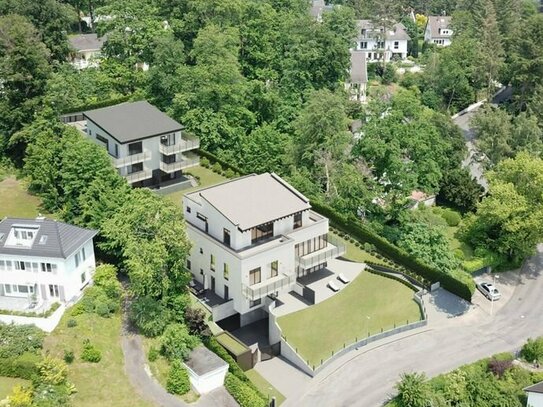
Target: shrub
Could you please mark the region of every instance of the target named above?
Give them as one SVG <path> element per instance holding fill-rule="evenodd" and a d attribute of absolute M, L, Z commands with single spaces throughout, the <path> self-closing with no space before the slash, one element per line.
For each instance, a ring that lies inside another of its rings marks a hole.
<path fill-rule="evenodd" d="M 159 355 L 159 351 L 156 347 L 152 346 L 151 346 L 148 352 L 148 359 L 151 363 L 152 362 L 156 361 Z"/>
<path fill-rule="evenodd" d="M 96 286 L 101 288 L 108 298 L 118 300 L 120 299 L 122 291 L 122 287 L 120 283 L 117 278 L 117 268 L 110 264 L 102 264 L 96 268 L 94 276 L 94 282 Z"/>
<path fill-rule="evenodd" d="M 210 163 L 209 159 L 208 159 L 205 157 L 201 157 L 200 160 L 200 164 L 202 167 L 209 168 L 211 164 Z"/>
<path fill-rule="evenodd" d="M 110 315 L 110 310 L 108 306 L 107 302 L 105 302 L 99 301 L 101 302 L 97 302 L 94 307 L 94 312 L 100 316 L 103 317 L 109 317 Z"/>
<path fill-rule="evenodd" d="M 212 166 L 211 168 L 213 172 L 220 174 L 223 170 L 221 164 L 217 162 L 215 162 Z"/>
<path fill-rule="evenodd" d="M 464 252 L 459 248 L 458 248 L 454 250 L 454 255 L 457 259 L 462 260 L 466 259 L 465 258 Z"/>
<path fill-rule="evenodd" d="M 15 357 L 2 358 L 0 365 L 0 376 L 23 378 L 24 379 L 30 380 L 38 374 L 38 364 L 41 360 L 41 356 L 35 353 L 27 352 Z"/>
<path fill-rule="evenodd" d="M 75 359 L 74 352 L 70 350 L 64 350 L 64 354 L 63 359 L 66 363 L 71 364 L 74 360 Z"/>
<path fill-rule="evenodd" d="M 374 252 L 376 249 L 374 245 L 366 242 L 366 243 L 363 244 L 364 250 L 370 253 Z"/>
<path fill-rule="evenodd" d="M 191 334 L 196 335 L 202 337 L 207 337 L 211 335 L 211 333 L 206 321 L 206 316 L 205 312 L 201 309 L 197 309 L 189 307 L 185 311 L 185 320 Z"/>
<path fill-rule="evenodd" d="M 488 363 L 488 370 L 494 374 L 497 377 L 501 379 L 504 375 L 513 365 L 512 360 L 501 360 L 494 358 L 492 358 Z"/>
<path fill-rule="evenodd" d="M 227 178 L 231 179 L 236 177 L 236 173 L 231 169 L 229 168 L 224 171 L 224 176 Z"/>
<path fill-rule="evenodd" d="M 54 385 L 59 385 L 65 383 L 67 378 L 68 371 L 66 363 L 62 360 L 47 355 L 38 365 L 40 380 L 39 378 L 40 383 Z"/>
<path fill-rule="evenodd" d="M 69 319 L 67 322 L 67 326 L 68 328 L 72 328 L 77 326 L 77 321 L 74 319 Z"/>
<path fill-rule="evenodd" d="M 448 209 L 442 211 L 441 216 L 446 222 L 448 226 L 453 227 L 454 227 L 458 226 L 461 221 L 461 217 L 460 214 L 452 210 Z"/>
<path fill-rule="evenodd" d="M 45 333 L 33 325 L 20 325 L 0 323 L 0 360 L 5 358 L 18 356 L 26 352 L 35 352 L 42 348 Z"/>
<path fill-rule="evenodd" d="M 13 388 L 7 399 L 8 400 L 7 404 L 0 403 L 1 405 L 11 407 L 32 407 L 33 395 L 32 388 L 27 388 L 20 385 L 13 386 Z"/>
<path fill-rule="evenodd" d="M 539 337 L 535 339 L 529 338 L 526 344 L 522 348 L 520 354 L 526 361 L 531 362 L 535 361 L 539 362 L 543 362 L 543 337 Z"/>
<path fill-rule="evenodd" d="M 169 393 L 182 395 L 187 393 L 190 389 L 190 382 L 188 374 L 186 370 L 182 365 L 180 361 L 176 359 L 173 361 L 169 371 L 167 379 L 166 388 Z"/>
<path fill-rule="evenodd" d="M 170 313 L 161 303 L 150 297 L 137 297 L 132 303 L 130 314 L 130 318 L 145 336 L 152 337 L 156 337 L 163 333 L 164 330 L 170 319 Z"/>
<path fill-rule="evenodd" d="M 239 378 L 240 380 L 247 381 L 249 380 L 243 371 L 226 349 L 219 344 L 215 337 L 210 337 L 204 341 L 206 347 L 216 354 L 222 359 L 229 364 L 229 372 Z"/>
<path fill-rule="evenodd" d="M 268 403 L 261 395 L 245 382 L 241 380 L 232 374 L 228 373 L 225 379 L 225 383 L 224 384 L 226 389 L 239 404 L 242 407 L 266 407 Z"/>
<path fill-rule="evenodd" d="M 180 360 L 186 360 L 188 357 L 191 350 L 198 345 L 199 341 L 197 337 L 191 335 L 186 325 L 175 323 L 167 326 L 161 338 L 161 351 L 164 356 L 171 361 L 179 359 Z"/>
<path fill-rule="evenodd" d="M 86 340 L 83 343 L 83 350 L 81 355 L 81 359 L 84 361 L 92 363 L 98 363 L 101 359 L 101 352 L 96 348 L 92 345 L 88 339 L 84 339 Z"/>

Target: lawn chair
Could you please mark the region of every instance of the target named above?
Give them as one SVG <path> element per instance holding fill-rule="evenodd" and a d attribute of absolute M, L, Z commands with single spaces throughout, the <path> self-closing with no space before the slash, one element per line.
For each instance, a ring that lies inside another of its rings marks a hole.
<path fill-rule="evenodd" d="M 343 284 L 347 284 L 350 283 L 351 280 L 348 278 L 342 273 L 340 273 L 339 275 L 338 273 L 337 279 L 343 283 Z"/>
<path fill-rule="evenodd" d="M 336 284 L 334 280 L 330 280 L 327 285 L 332 291 L 337 292 L 341 289 L 336 285 Z"/>

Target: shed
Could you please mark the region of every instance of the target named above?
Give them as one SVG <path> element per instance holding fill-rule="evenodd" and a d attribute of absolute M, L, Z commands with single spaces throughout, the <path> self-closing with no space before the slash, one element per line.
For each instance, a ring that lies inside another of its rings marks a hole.
<path fill-rule="evenodd" d="M 191 351 L 189 358 L 185 363 L 193 389 L 200 394 L 204 394 L 222 386 L 223 386 L 225 377 L 228 370 L 228 364 L 214 353 L 204 346 L 200 346 Z"/>

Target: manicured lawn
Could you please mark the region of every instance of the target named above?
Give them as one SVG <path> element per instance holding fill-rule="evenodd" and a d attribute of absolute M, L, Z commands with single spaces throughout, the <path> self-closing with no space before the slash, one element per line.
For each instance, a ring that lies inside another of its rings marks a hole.
<path fill-rule="evenodd" d="M 340 292 L 329 299 L 303 310 L 278 318 L 278 322 L 289 344 L 298 350 L 299 354 L 315 366 L 320 365 L 320 361 L 328 358 L 334 352 L 362 337 L 390 329 L 397 325 L 402 325 L 420 320 L 421 316 L 419 306 L 413 299 L 413 291 L 404 285 L 396 281 L 366 272 L 362 272 L 359 276 Z"/>
<path fill-rule="evenodd" d="M 235 355 L 239 355 L 243 353 L 249 349 L 246 346 L 236 340 L 226 333 L 223 333 L 216 337 L 217 341 L 224 347 Z"/>
<path fill-rule="evenodd" d="M 11 392 L 13 387 L 17 385 L 27 386 L 31 384 L 30 381 L 18 378 L 0 377 L 0 400 L 2 400 L 8 396 Z"/>
<path fill-rule="evenodd" d="M 0 220 L 6 216 L 13 217 L 35 218 L 40 212 L 45 215 L 45 212 L 40 208 L 41 202 L 40 198 L 37 197 L 28 193 L 26 187 L 18 180 L 13 176 L 9 175 L 4 180 L 0 181 Z"/>
<path fill-rule="evenodd" d="M 272 397 L 276 398 L 277 405 L 281 405 L 285 401 L 285 397 L 254 369 L 247 370 L 245 373 L 251 381 L 264 395 L 268 396 L 270 401 Z"/>
<path fill-rule="evenodd" d="M 151 407 L 151 404 L 141 399 L 133 388 L 124 372 L 124 360 L 120 342 L 121 326 L 121 320 L 119 314 L 107 319 L 94 314 L 86 314 L 75 317 L 71 317 L 68 310 L 57 327 L 45 340 L 44 349 L 53 355 L 62 358 L 65 350 L 72 350 L 77 358 L 69 366 L 68 380 L 76 386 L 77 392 L 73 398 L 72 406 L 79 407 L 112 406 L 133 407 Z M 85 338 L 90 339 L 91 343 L 102 352 L 102 360 L 98 363 L 92 363 L 84 362 L 80 359 L 82 344 Z M 68 319 L 76 319 L 77 327 L 69 328 L 66 325 Z"/>
<path fill-rule="evenodd" d="M 185 172 L 199 178 L 199 186 L 191 188 L 166 194 L 164 196 L 178 204 L 181 205 L 181 201 L 183 196 L 184 195 L 198 189 L 216 184 L 222 182 L 226 180 L 226 178 L 219 174 L 215 173 L 209 169 L 199 166 L 195 166 Z"/>
<path fill-rule="evenodd" d="M 345 245 L 346 249 L 346 253 L 343 257 L 349 260 L 363 263 L 367 262 L 371 262 L 382 265 L 387 265 L 384 261 L 376 257 L 372 254 L 358 247 L 354 244 L 349 241 L 344 239 L 340 237 L 334 233 L 330 232 L 335 238 L 339 240 Z"/>

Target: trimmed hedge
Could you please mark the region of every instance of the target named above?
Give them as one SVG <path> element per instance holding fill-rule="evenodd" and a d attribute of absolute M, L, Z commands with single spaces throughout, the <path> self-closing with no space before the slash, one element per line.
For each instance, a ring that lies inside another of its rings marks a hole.
<path fill-rule="evenodd" d="M 4 358 L 0 363 L 0 376 L 19 378 L 30 380 L 39 374 L 38 363 L 42 360 L 41 356 L 35 353 L 27 352 L 17 357 Z"/>
<path fill-rule="evenodd" d="M 88 103 L 83 105 L 75 106 L 61 113 L 64 115 L 81 112 L 89 110 L 101 108 L 110 106 L 129 101 L 133 95 L 126 95 L 115 98 L 100 101 L 93 103 Z"/>
<path fill-rule="evenodd" d="M 239 404 L 242 407 L 265 407 L 269 404 L 263 397 L 250 386 L 249 387 L 248 383 L 241 380 L 237 377 L 230 373 L 228 373 L 225 379 L 225 383 L 224 384 L 226 389 Z"/>
<path fill-rule="evenodd" d="M 221 165 L 222 170 L 226 171 L 229 169 L 233 171 L 242 175 L 246 174 L 246 172 L 242 170 L 238 167 L 227 162 L 218 157 L 214 154 L 202 149 L 199 149 L 198 152 L 200 156 L 200 157 L 204 157 L 208 159 L 211 163 L 217 163 Z"/>
<path fill-rule="evenodd" d="M 357 219 L 350 219 L 338 213 L 332 208 L 319 202 L 314 201 L 310 202 L 314 210 L 323 215 L 328 217 L 333 226 L 347 233 L 356 238 L 363 243 L 369 243 L 375 246 L 378 251 L 400 264 L 411 270 L 431 283 L 440 282 L 442 287 L 449 291 L 466 300 L 470 301 L 475 289 L 475 284 L 472 279 L 468 275 L 464 273 L 454 276 L 432 268 L 410 255 L 406 252 L 362 225 Z"/>

